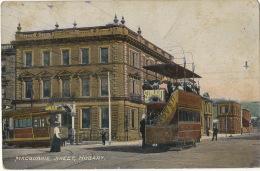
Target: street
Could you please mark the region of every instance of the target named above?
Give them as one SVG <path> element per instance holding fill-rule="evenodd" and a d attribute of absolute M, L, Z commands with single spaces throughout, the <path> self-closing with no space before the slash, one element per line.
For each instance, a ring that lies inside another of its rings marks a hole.
<path fill-rule="evenodd" d="M 48 148 L 21 148 L 23 149 L 3 147 L 3 163 L 5 168 L 10 169 L 96 169 L 137 169 L 152 168 L 157 169 L 162 168 L 166 169 L 167 168 L 249 168 L 260 167 L 260 153 L 259 149 L 260 145 L 260 133 L 256 134 L 251 134 L 235 135 L 231 137 L 223 135 L 219 135 L 218 141 L 211 141 L 211 137 L 203 137 L 200 143 L 197 143 L 197 146 L 186 149 L 154 147 L 148 147 L 145 149 L 141 149 L 141 141 L 127 142 L 112 142 L 112 145 L 108 145 L 108 143 L 104 146 L 100 144 L 82 145 L 69 145 L 62 148 L 61 152 L 54 153 L 50 153 Z"/>

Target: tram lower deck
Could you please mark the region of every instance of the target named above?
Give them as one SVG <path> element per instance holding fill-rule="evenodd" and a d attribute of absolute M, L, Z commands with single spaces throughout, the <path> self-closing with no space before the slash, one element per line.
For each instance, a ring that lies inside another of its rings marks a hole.
<path fill-rule="evenodd" d="M 33 109 L 29 109 L 17 110 L 5 113 L 3 117 L 3 142 L 9 145 L 23 147 L 27 146 L 30 147 L 38 147 L 42 146 L 49 147 L 53 136 L 53 131 L 56 123 L 60 123 L 59 128 L 62 134 L 62 141 L 65 141 L 69 139 L 69 126 L 68 121 L 69 114 L 65 111 L 51 111 L 43 110 L 39 108 L 35 108 Z"/>

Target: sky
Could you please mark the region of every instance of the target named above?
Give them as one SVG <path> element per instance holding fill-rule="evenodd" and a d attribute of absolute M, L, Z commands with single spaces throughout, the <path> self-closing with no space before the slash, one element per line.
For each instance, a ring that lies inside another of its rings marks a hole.
<path fill-rule="evenodd" d="M 39 1 L 35 2 L 21 1 L 2 2 L 1 7 L 1 43 L 8 43 L 14 39 L 14 35 L 17 30 L 18 23 L 20 23 L 23 31 L 33 31 L 54 29 L 57 22 L 61 28 L 72 28 L 74 20 L 78 27 L 102 26 L 112 22 L 116 13 L 119 21 L 123 15 L 126 21 L 125 26 L 137 32 L 139 25 L 142 31 L 142 36 L 159 47 L 174 55 L 176 63 L 183 64 L 184 55 L 187 62 L 187 67 L 191 70 L 193 61 L 195 65 L 195 72 L 202 77 L 199 81 L 201 89 L 201 94 L 208 92 L 211 98 L 221 98 L 240 101 L 260 101 L 260 72 L 259 68 L 260 64 L 259 53 L 259 2 L 255 0 L 202 0 L 198 1 L 194 0 L 154 1 L 137 1 L 133 0 L 125 1 L 116 1 L 108 0 L 106 1 Z M 246 70 L 245 66 L 246 60 L 249 66 Z"/>

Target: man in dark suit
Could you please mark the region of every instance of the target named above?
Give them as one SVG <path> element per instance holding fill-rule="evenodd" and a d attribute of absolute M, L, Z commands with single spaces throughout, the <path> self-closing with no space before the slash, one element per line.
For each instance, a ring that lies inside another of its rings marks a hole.
<path fill-rule="evenodd" d="M 217 142 L 217 137 L 218 131 L 217 127 L 214 127 L 213 129 L 213 133 L 212 142 L 214 140 L 214 136 Z"/>
<path fill-rule="evenodd" d="M 143 116 L 141 121 L 140 122 L 140 131 L 142 135 L 142 148 L 145 148 L 145 116 Z"/>

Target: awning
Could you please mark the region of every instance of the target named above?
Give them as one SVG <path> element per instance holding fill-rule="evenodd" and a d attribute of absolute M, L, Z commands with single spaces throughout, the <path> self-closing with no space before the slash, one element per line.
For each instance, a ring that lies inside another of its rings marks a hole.
<path fill-rule="evenodd" d="M 170 78 L 176 79 L 187 78 L 200 78 L 202 77 L 193 72 L 175 63 L 170 63 L 172 64 L 159 64 L 155 65 L 145 66 L 143 68 L 160 74 Z"/>

